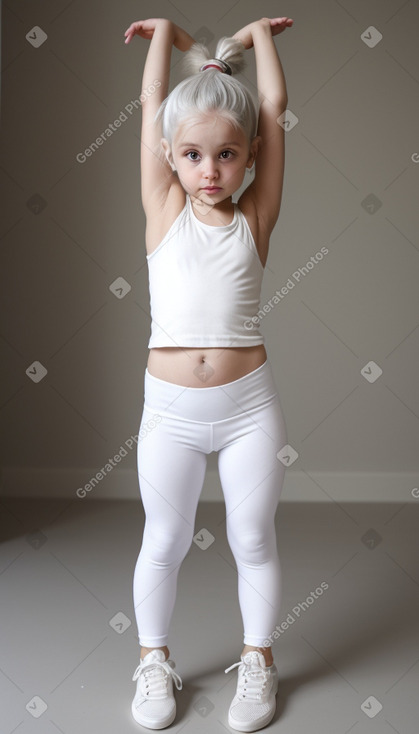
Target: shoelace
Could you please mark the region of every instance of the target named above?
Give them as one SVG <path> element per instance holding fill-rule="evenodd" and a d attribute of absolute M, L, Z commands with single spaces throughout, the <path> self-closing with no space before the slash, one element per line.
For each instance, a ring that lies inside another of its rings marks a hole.
<path fill-rule="evenodd" d="M 237 690 L 237 695 L 240 700 L 261 700 L 269 675 L 266 671 L 257 664 L 255 666 L 256 657 L 252 657 L 250 663 L 246 663 L 241 660 L 225 670 L 226 673 L 239 666 L 243 666 L 241 671 L 239 671 L 239 676 Z"/>
<path fill-rule="evenodd" d="M 144 673 L 144 680 L 145 688 L 147 688 L 146 695 L 153 699 L 164 698 L 167 694 L 167 681 L 168 675 L 171 675 L 178 690 L 182 690 L 182 681 L 179 675 L 173 669 L 167 661 L 162 662 L 158 661 L 154 661 L 145 665 L 140 663 L 134 673 L 132 680 L 136 681 L 142 672 Z"/>

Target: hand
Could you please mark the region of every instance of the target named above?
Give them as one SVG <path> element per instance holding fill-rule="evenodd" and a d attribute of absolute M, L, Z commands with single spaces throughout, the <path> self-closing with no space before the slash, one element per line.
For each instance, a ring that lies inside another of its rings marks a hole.
<path fill-rule="evenodd" d="M 124 35 L 126 36 L 125 43 L 127 45 L 136 34 L 148 40 L 151 40 L 154 34 L 155 29 L 158 22 L 165 19 L 159 18 L 149 18 L 151 19 L 142 20 L 132 23 L 125 32 Z"/>
<path fill-rule="evenodd" d="M 266 20 L 268 22 L 271 30 L 272 36 L 276 35 L 284 31 L 286 27 L 290 27 L 293 23 L 293 19 L 286 17 L 280 17 L 278 18 L 262 18 L 261 21 L 266 24 Z"/>
<path fill-rule="evenodd" d="M 233 38 L 236 38 L 242 42 L 246 49 L 251 49 L 253 46 L 252 28 L 258 25 L 261 25 L 267 27 L 271 30 L 272 36 L 280 33 L 293 24 L 293 19 L 285 17 L 280 18 L 264 18 L 249 24 L 234 34 Z"/>

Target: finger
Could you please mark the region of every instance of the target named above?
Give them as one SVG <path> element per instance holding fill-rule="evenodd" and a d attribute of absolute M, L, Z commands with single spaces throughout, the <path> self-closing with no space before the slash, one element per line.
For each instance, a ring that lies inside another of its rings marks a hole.
<path fill-rule="evenodd" d="M 272 19 L 274 20 L 270 23 L 273 25 L 277 26 L 277 25 L 290 26 L 293 24 L 293 19 L 285 17 L 284 18 Z"/>
<path fill-rule="evenodd" d="M 141 29 L 142 25 L 142 22 L 136 22 L 131 24 L 127 30 L 126 30 L 124 35 L 128 36 L 127 37 L 125 41 L 125 43 L 129 43 L 137 32 Z"/>
<path fill-rule="evenodd" d="M 134 32 L 137 30 L 138 30 L 142 27 L 143 23 L 140 21 L 138 22 L 133 22 L 128 28 L 126 32 L 136 33 Z"/>

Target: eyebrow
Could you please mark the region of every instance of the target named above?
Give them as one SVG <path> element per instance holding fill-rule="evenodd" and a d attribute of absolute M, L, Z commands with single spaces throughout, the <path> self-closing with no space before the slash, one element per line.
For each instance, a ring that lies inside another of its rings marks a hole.
<path fill-rule="evenodd" d="M 231 142 L 226 142 L 222 143 L 219 147 L 232 146 L 240 147 L 239 143 L 235 141 L 229 141 Z M 200 148 L 199 144 L 193 143 L 189 143 L 185 142 L 180 144 L 180 147 L 191 147 Z"/>

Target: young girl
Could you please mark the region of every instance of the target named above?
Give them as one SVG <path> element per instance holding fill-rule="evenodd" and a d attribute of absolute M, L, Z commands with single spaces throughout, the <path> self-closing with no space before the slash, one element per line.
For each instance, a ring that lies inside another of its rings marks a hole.
<path fill-rule="evenodd" d="M 286 429 L 272 371 L 255 316 L 260 308 L 260 291 L 270 238 L 280 210 L 284 165 L 284 130 L 277 120 L 287 107 L 286 83 L 273 38 L 294 22 L 286 17 L 258 20 L 218 42 L 214 59 L 205 47 L 168 19 L 150 19 L 132 23 L 125 33 L 127 43 L 137 34 L 151 41 L 142 78 L 141 195 L 147 222 L 146 243 L 152 324 L 144 386 L 144 407 L 140 429 L 150 428 L 138 446 L 139 485 L 146 518 L 141 549 L 135 569 L 133 591 L 140 646 L 140 663 L 133 676 L 138 686 L 131 710 L 136 722 L 156 730 L 173 723 L 176 713 L 173 680 L 179 691 L 183 686 L 167 647 L 169 627 L 175 602 L 179 569 L 192 543 L 197 505 L 203 484 L 208 453 L 218 451 L 218 468 L 226 506 L 226 534 L 238 571 L 238 595 L 244 630 L 244 646 L 240 660 L 225 671 L 238 667 L 237 690 L 229 710 L 228 724 L 237 731 L 254 732 L 270 722 L 275 712 L 278 674 L 268 642 L 278 620 L 281 597 L 281 573 L 274 522 L 285 469 L 277 454 L 287 442 Z M 233 76 L 244 68 L 244 51 L 255 47 L 259 112 L 248 89 Z M 181 63 L 188 76 L 167 95 L 172 44 L 185 53 Z M 255 176 L 236 204 L 231 199 L 255 161 Z"/>

